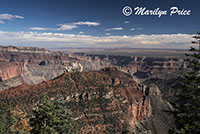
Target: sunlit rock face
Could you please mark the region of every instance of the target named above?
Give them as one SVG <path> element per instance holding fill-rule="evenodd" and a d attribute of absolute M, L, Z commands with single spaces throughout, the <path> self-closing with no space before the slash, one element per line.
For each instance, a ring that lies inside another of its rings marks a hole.
<path fill-rule="evenodd" d="M 111 67 L 99 71 L 83 72 L 67 72 L 57 78 L 53 80 L 48 81 L 35 85 L 23 85 L 4 91 L 0 92 L 0 98 L 2 99 L 6 98 L 12 105 L 22 105 L 26 107 L 30 107 L 31 106 L 40 100 L 45 93 L 53 99 L 57 94 L 62 94 L 63 98 L 66 100 L 66 104 L 75 117 L 74 118 L 80 122 L 81 126 L 81 131 L 84 132 L 89 128 L 93 128 L 97 131 L 100 126 L 105 129 L 102 131 L 105 133 L 123 133 L 127 129 L 131 129 L 136 132 L 136 124 L 144 120 L 144 118 L 150 118 L 152 114 L 152 109 L 150 99 L 145 95 L 138 89 L 138 84 L 132 76 L 120 71 L 115 68 Z"/>
<path fill-rule="evenodd" d="M 177 87 L 173 76 L 177 74 L 177 72 L 186 68 L 188 66 L 181 59 L 163 58 L 130 57 L 110 56 L 86 56 L 70 55 L 59 52 L 51 52 L 45 49 L 8 47 L 0 50 L 0 91 L 0 98 L 8 100 L 11 104 L 15 105 L 34 106 L 41 98 L 44 94 L 48 94 L 53 100 L 56 94 L 62 94 L 70 111 L 75 115 L 75 119 L 79 121 L 81 125 L 80 133 L 122 133 L 128 129 L 134 130 L 136 134 L 151 134 L 158 133 L 167 134 L 173 123 L 172 118 L 162 111 L 172 109 L 169 103 L 162 98 L 166 96 L 172 96 L 177 92 L 172 87 Z M 169 90 L 165 90 L 167 86 L 171 86 Z M 140 81 L 144 81 L 145 85 Z"/>
<path fill-rule="evenodd" d="M 75 61 L 71 63 L 73 64 L 71 65 L 65 66 L 64 68 L 66 72 L 77 72 L 75 71 L 82 72 L 83 70 L 83 66 L 79 63 Z"/>
<path fill-rule="evenodd" d="M 184 60 L 183 58 L 176 58 L 160 57 L 162 58 L 154 57 L 142 57 L 124 56 L 105 55 L 88 55 L 90 56 L 94 59 L 96 58 L 100 58 L 101 60 L 110 62 L 113 65 L 119 67 L 119 69 L 125 72 L 132 74 L 134 74 L 140 78 L 146 78 L 154 73 L 167 72 L 175 72 L 177 71 L 186 69 L 188 65 Z"/>
<path fill-rule="evenodd" d="M 191 67 L 189 63 L 184 60 L 184 57 L 178 56 L 180 57 L 167 57 L 169 56 L 163 57 L 165 56 L 157 57 L 159 56 L 153 57 L 144 57 L 130 56 L 110 55 L 100 55 L 90 54 L 89 56 L 93 59 L 98 59 L 98 58 L 106 62 L 108 62 L 113 66 L 117 67 L 120 70 L 129 74 L 136 76 L 135 80 L 144 82 L 147 86 L 153 83 L 159 88 L 161 92 L 161 96 L 169 101 L 174 101 L 175 97 L 173 96 L 180 94 L 181 92 L 182 85 L 180 81 L 179 81 L 181 76 L 187 69 Z"/>
<path fill-rule="evenodd" d="M 0 90 L 4 90 L 17 86 L 21 84 L 36 84 L 40 83 L 44 81 L 50 80 L 57 77 L 65 72 L 65 71 L 70 72 L 78 71 L 80 72 L 84 71 L 99 70 L 105 67 L 111 66 L 110 65 L 110 64 L 103 61 L 97 59 L 93 60 L 92 58 L 85 56 L 69 55 L 64 53 L 58 52 L 52 52 L 45 49 L 36 48 L 32 47 L 14 47 L 8 46 L 10 47 L 0 47 L 0 77 L 3 82 L 0 83 Z"/>
<path fill-rule="evenodd" d="M 22 72 L 22 66 L 20 64 L 16 63 L 2 62 L 0 62 L 0 76 L 2 81 L 12 78 L 13 78 L 21 74 Z"/>

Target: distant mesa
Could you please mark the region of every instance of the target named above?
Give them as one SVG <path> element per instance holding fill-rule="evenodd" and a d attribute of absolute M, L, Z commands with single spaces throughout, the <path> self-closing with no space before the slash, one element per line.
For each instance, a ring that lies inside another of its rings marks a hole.
<path fill-rule="evenodd" d="M 39 53 L 49 53 L 50 51 L 46 49 L 42 48 L 32 47 L 23 47 L 9 46 L 0 46 L 0 51 L 16 52 L 27 53 L 27 52 L 32 53 L 30 52 Z"/>

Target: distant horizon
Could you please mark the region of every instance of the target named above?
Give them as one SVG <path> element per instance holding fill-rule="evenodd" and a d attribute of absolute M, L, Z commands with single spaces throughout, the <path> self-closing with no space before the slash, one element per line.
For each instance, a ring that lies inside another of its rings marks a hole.
<path fill-rule="evenodd" d="M 102 49 L 106 50 L 109 49 L 107 50 L 116 49 L 122 49 L 126 50 L 131 49 L 146 50 L 176 50 L 180 51 L 183 50 L 184 51 L 189 49 L 184 48 L 186 49 L 182 49 L 168 48 L 134 48 L 128 47 L 130 48 L 126 47 L 120 47 L 116 48 L 116 47 L 111 48 L 113 47 L 109 48 L 105 48 L 101 47 L 103 48 L 88 47 L 82 47 L 84 48 L 79 47 L 75 48 L 77 47 L 72 48 L 74 47 L 65 47 L 61 48 L 44 48 L 49 50 L 58 49 L 84 49 L 82 50 L 87 49 Z"/>
<path fill-rule="evenodd" d="M 200 10 L 198 6 L 200 2 L 195 0 L 186 1 L 186 0 L 161 1 L 149 0 L 100 0 L 84 0 L 84 2 L 81 0 L 36 0 L 32 1 L 22 0 L 7 0 L 5 1 L 1 1 L 0 10 L 0 44 L 4 45 L 25 46 L 31 46 L 43 48 L 60 48 L 65 47 L 72 48 L 117 48 L 121 47 L 140 48 L 180 49 L 189 49 L 191 46 L 197 48 L 197 44 L 190 44 L 193 40 L 192 35 L 193 37 L 200 28 L 200 21 L 199 14 Z M 181 12 L 170 15 L 170 9 L 174 7 Z M 141 12 L 136 14 L 135 7 L 141 7 L 146 10 L 144 12 L 141 8 Z M 159 15 L 159 11 L 163 11 L 164 15 Z M 126 15 L 132 9 L 131 14 Z M 186 11 L 190 11 L 186 16 Z M 124 8 L 129 6 L 129 9 Z"/>
<path fill-rule="evenodd" d="M 109 48 L 101 47 L 56 47 L 48 48 L 37 46 L 33 46 L 29 45 L 25 46 L 26 45 L 4 45 L 0 44 L 0 48 L 1 46 L 4 47 L 30 47 L 39 48 L 43 48 L 49 50 L 59 49 L 57 50 L 64 49 L 62 50 L 67 49 L 84 49 L 82 50 L 91 49 L 95 49 L 93 50 L 98 49 L 102 49 L 106 50 L 109 49 L 107 50 L 116 49 L 122 49 L 126 50 L 131 49 L 146 50 L 176 50 L 181 51 L 181 50 L 185 51 L 186 50 L 190 50 L 186 48 L 176 48 L 178 49 L 174 48 L 141 48 L 125 47 L 107 47 Z"/>

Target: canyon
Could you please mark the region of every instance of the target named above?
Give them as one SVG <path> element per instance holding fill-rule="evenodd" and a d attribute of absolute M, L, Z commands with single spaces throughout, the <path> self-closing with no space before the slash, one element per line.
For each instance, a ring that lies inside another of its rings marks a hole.
<path fill-rule="evenodd" d="M 17 87 L 6 90 L 0 92 L 0 98 L 7 101 L 12 105 L 18 105 L 27 108 L 27 112 L 30 106 L 34 106 L 44 95 L 47 95 L 54 99 L 56 95 L 62 94 L 62 97 L 66 100 L 66 104 L 69 110 L 73 113 L 74 117 L 81 125 L 81 129 L 84 133 L 92 128 L 96 130 L 101 129 L 102 133 L 122 133 L 129 129 L 134 131 L 138 133 L 151 133 L 154 131 L 161 132 L 166 131 L 170 128 L 171 124 L 164 123 L 160 118 L 171 121 L 170 117 L 165 115 L 167 114 L 161 111 L 164 109 L 170 109 L 170 105 L 166 102 L 162 100 L 160 91 L 157 86 L 153 84 L 149 87 L 137 82 L 134 77 L 123 72 L 114 67 L 109 67 L 103 69 L 99 71 L 81 72 L 66 72 L 60 76 L 52 80 L 47 81 L 36 85 L 31 85 L 23 84 Z M 155 105 L 162 105 L 162 107 L 156 107 L 160 110 L 159 114 L 154 117 L 154 109 Z M 151 100 L 158 99 L 152 104 Z M 152 124 L 158 127 L 151 128 Z M 162 122 L 163 123 L 158 123 L 154 121 Z"/>
<path fill-rule="evenodd" d="M 137 134 L 154 134 L 158 133 L 167 134 L 174 126 L 173 117 L 164 111 L 171 111 L 172 108 L 169 102 L 175 100 L 174 95 L 181 93 L 181 84 L 178 80 L 182 73 L 190 66 L 183 58 L 171 57 L 162 57 L 130 56 L 76 53 L 70 53 L 58 51 L 50 51 L 42 48 L 26 47 L 0 46 L 0 98 L 7 101 L 13 106 L 17 105 L 25 107 L 27 111 L 38 103 L 45 94 L 54 99 L 56 95 L 61 94 L 65 100 L 68 108 L 81 125 L 80 133 L 90 133 L 93 131 L 100 133 L 123 133 L 128 129 L 132 130 Z"/>
<path fill-rule="evenodd" d="M 96 70 L 100 70 L 101 68 L 108 67 L 110 63 L 105 63 L 99 59 L 97 59 L 93 60 L 92 58 L 72 55 L 67 54 L 58 52 L 51 52 L 47 50 L 38 48 L 30 48 L 26 52 L 27 47 L 23 52 L 21 46 L 18 51 L 18 48 L 9 46 L 10 47 L 2 47 L 0 53 L 0 78 L 2 82 L 0 84 L 0 91 L 3 90 L 9 89 L 10 87 L 14 87 L 19 85 L 22 84 L 37 84 L 42 82 L 43 81 L 49 80 L 54 78 L 62 74 L 63 74 L 67 67 L 71 66 L 75 61 L 78 65 L 80 63 L 83 67 L 84 71 Z"/>

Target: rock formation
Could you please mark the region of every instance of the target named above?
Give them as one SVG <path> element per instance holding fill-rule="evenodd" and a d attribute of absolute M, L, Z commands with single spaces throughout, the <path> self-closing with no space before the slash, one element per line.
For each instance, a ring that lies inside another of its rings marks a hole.
<path fill-rule="evenodd" d="M 0 92 L 0 98 L 9 101 L 10 104 L 15 105 L 22 105 L 28 109 L 40 100 L 43 95 L 46 94 L 52 98 L 53 98 L 58 94 L 62 94 L 66 101 L 66 105 L 75 116 L 75 119 L 79 121 L 82 128 L 94 127 L 96 129 L 97 126 L 104 126 L 105 128 L 104 133 L 123 133 L 127 129 L 131 129 L 136 131 L 136 124 L 141 122 L 146 118 L 151 118 L 152 111 L 150 99 L 137 89 L 138 83 L 133 80 L 132 76 L 126 74 L 114 68 L 107 68 L 100 71 L 86 72 L 87 73 L 79 72 L 72 72 L 66 73 L 55 79 L 35 85 L 24 85 L 4 91 Z"/>
<path fill-rule="evenodd" d="M 71 63 L 73 64 L 65 67 L 64 68 L 66 72 L 75 72 L 77 71 L 80 72 L 84 71 L 83 70 L 83 66 L 79 63 L 78 63 L 75 61 Z"/>
<path fill-rule="evenodd" d="M 72 113 L 75 114 L 75 119 L 79 121 L 81 125 L 81 132 L 84 133 L 88 131 L 103 133 L 122 133 L 127 129 L 132 129 L 138 134 L 167 134 L 170 128 L 173 127 L 173 118 L 163 111 L 167 110 L 171 110 L 171 105 L 164 99 L 173 100 L 173 95 L 179 93 L 180 84 L 177 81 L 179 75 L 188 65 L 180 58 L 162 58 L 119 56 L 93 55 L 83 56 L 68 54 L 61 52 L 52 52 L 44 49 L 28 47 L 15 47 L 9 46 L 7 47 L 0 47 L 0 92 L 0 98 L 8 101 L 13 105 L 24 105 L 27 109 L 30 109 L 29 104 L 32 108 L 39 101 L 44 94 L 48 94 L 53 99 L 56 94 L 62 94 L 66 101 L 66 104 Z"/>
<path fill-rule="evenodd" d="M 10 47 L 0 47 L 0 76 L 3 83 L 1 81 L 0 86 L 0 91 L 3 90 L 9 89 L 11 87 L 17 86 L 24 83 L 29 84 L 37 84 L 42 82 L 43 81 L 50 80 L 60 75 L 66 70 L 70 71 L 68 72 L 75 71 L 84 71 L 99 70 L 110 65 L 109 63 L 105 63 L 102 61 L 98 60 L 94 60 L 89 57 L 70 55 L 64 53 L 56 52 L 51 52 L 47 50 L 38 48 L 26 47 L 14 47 L 8 46 Z"/>
<path fill-rule="evenodd" d="M 142 57 L 124 56 L 105 55 L 86 55 L 92 57 L 93 59 L 98 58 L 99 58 L 104 61 L 109 62 L 113 65 L 119 67 L 119 69 L 131 74 L 136 74 L 136 76 L 140 77 L 144 77 L 145 74 L 147 78 L 149 72 L 150 73 L 170 72 L 174 72 L 186 69 L 188 65 L 184 60 L 183 58 L 169 58 L 161 57 L 163 58 L 151 57 Z"/>

